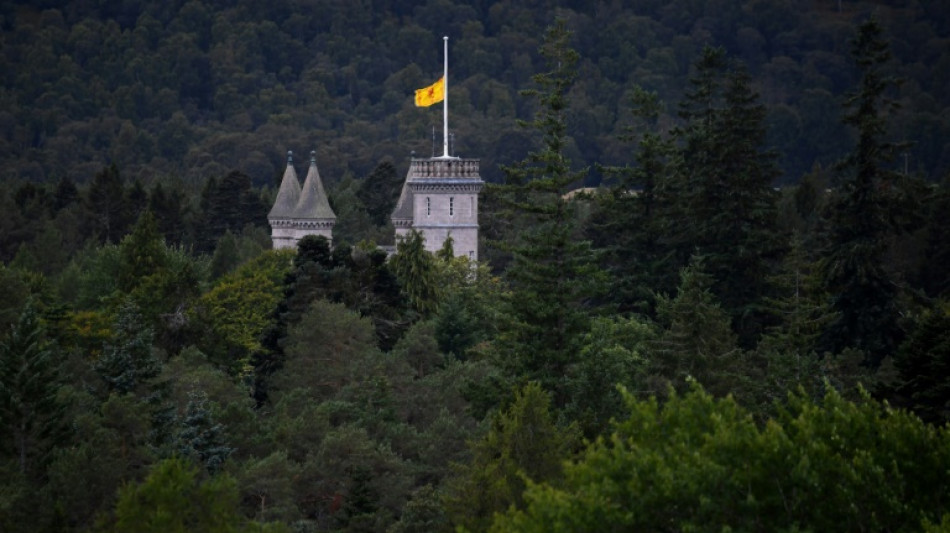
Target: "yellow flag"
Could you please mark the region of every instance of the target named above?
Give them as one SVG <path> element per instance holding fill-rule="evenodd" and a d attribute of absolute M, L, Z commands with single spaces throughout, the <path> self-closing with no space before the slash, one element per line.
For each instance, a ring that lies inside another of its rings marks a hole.
<path fill-rule="evenodd" d="M 443 101 L 444 97 L 444 78 L 441 78 L 432 85 L 415 91 L 415 105 L 418 107 L 426 107 L 434 104 Z"/>

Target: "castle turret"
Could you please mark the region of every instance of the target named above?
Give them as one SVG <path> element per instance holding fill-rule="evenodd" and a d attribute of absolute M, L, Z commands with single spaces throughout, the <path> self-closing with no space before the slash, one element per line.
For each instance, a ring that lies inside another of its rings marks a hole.
<path fill-rule="evenodd" d="M 311 152 L 310 166 L 303 187 L 301 187 L 293 165 L 292 152 L 288 151 L 288 161 L 274 205 L 267 217 L 272 229 L 272 242 L 275 249 L 296 247 L 298 241 L 306 235 L 322 235 L 332 242 L 332 229 L 335 223 L 335 215 L 330 206 L 316 164 L 315 152 Z"/>
<path fill-rule="evenodd" d="M 307 235 L 322 235 L 332 242 L 332 229 L 335 223 L 336 217 L 329 204 L 328 198 L 323 186 L 316 163 L 316 153 L 312 150 L 310 165 L 304 184 L 301 190 L 299 200 L 293 214 L 296 226 L 296 241 Z"/>
<path fill-rule="evenodd" d="M 412 159 L 402 193 L 391 218 L 396 229 L 397 238 L 404 236 L 412 229 L 420 231 L 425 236 L 425 248 L 431 252 L 438 251 L 451 235 L 455 255 L 477 260 L 478 256 L 478 195 L 484 184 L 479 174 L 479 160 L 444 156 L 428 159 Z"/>
<path fill-rule="evenodd" d="M 274 249 L 296 247 L 296 233 L 293 219 L 295 210 L 300 199 L 301 193 L 300 184 L 293 166 L 292 151 L 288 151 L 287 166 L 280 185 L 274 205 L 268 215 L 268 220 L 272 230 L 272 241 Z"/>

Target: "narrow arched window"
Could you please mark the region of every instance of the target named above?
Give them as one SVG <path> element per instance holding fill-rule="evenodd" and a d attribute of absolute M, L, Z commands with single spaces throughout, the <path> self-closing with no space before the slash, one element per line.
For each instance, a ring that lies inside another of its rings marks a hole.
<path fill-rule="evenodd" d="M 454 216 L 454 197 L 450 197 L 449 200 L 449 214 L 450 216 Z"/>
<path fill-rule="evenodd" d="M 428 197 L 426 197 L 426 215 L 429 216 L 431 215 L 431 199 Z"/>

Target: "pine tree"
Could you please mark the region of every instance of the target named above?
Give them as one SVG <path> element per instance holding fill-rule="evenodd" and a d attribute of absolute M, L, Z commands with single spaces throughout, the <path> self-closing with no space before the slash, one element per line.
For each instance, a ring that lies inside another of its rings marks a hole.
<path fill-rule="evenodd" d="M 209 179 L 202 193 L 200 205 L 202 212 L 198 219 L 200 224 L 196 229 L 196 246 L 199 251 L 212 253 L 216 240 L 228 230 L 236 234 L 241 232 L 247 224 L 266 227 L 266 216 L 267 210 L 258 193 L 252 186 L 251 178 L 239 171 L 232 171 L 219 180 L 214 178 Z"/>
<path fill-rule="evenodd" d="M 74 182 L 67 176 L 63 176 L 57 183 L 56 187 L 53 193 L 53 208 L 57 212 L 70 206 L 79 199 L 79 192 Z"/>
<path fill-rule="evenodd" d="M 658 296 L 658 319 L 665 329 L 655 343 L 650 364 L 654 373 L 673 384 L 676 389 L 684 390 L 689 380 L 694 379 L 718 395 L 728 393 L 731 384 L 727 375 L 734 365 L 738 350 L 735 336 L 731 329 L 728 315 L 720 306 L 711 290 L 713 280 L 703 269 L 702 257 L 696 256 L 688 267 L 680 271 L 681 280 L 676 297 Z M 661 389 L 655 392 L 666 392 Z"/>
<path fill-rule="evenodd" d="M 119 289 L 125 292 L 129 292 L 136 288 L 146 277 L 153 275 L 166 266 L 166 246 L 158 229 L 155 217 L 150 211 L 146 210 L 141 215 L 130 233 L 121 242 L 119 248 L 120 256 L 119 277 L 118 281 Z"/>
<path fill-rule="evenodd" d="M 463 296 L 456 291 L 447 296 L 434 319 L 435 337 L 438 343 L 440 351 L 458 359 L 464 359 L 466 350 L 475 344 L 478 335 L 475 329 L 474 318 L 468 311 L 463 300 Z"/>
<path fill-rule="evenodd" d="M 950 419 L 950 302 L 939 302 L 921 317 L 906 341 L 901 345 L 894 358 L 894 365 L 898 373 L 896 381 L 893 385 L 887 387 L 883 392 L 895 406 L 908 408 L 926 422 L 944 427 Z"/>
<path fill-rule="evenodd" d="M 760 310 L 763 297 L 768 296 L 767 274 L 772 262 L 780 255 L 783 245 L 777 222 L 777 195 L 771 183 L 778 174 L 774 153 L 764 148 L 766 110 L 750 87 L 751 81 L 745 69 L 728 61 L 722 49 L 706 48 L 696 66 L 696 76 L 691 80 L 692 88 L 680 106 L 680 116 L 686 123 L 673 133 L 680 142 L 675 180 L 663 192 L 675 208 L 667 216 L 667 227 L 678 258 L 682 260 L 695 253 L 703 254 L 706 264 L 706 270 L 715 280 L 713 290 L 730 315 L 744 345 L 751 346 L 764 329 L 766 317 Z"/>
<path fill-rule="evenodd" d="M 129 205 L 124 185 L 116 165 L 112 164 L 96 174 L 86 193 L 84 200 L 87 234 L 96 238 L 101 242 L 118 243 L 125 234 L 133 218 L 134 214 Z"/>
<path fill-rule="evenodd" d="M 924 255 L 926 261 L 921 266 L 920 283 L 925 292 L 930 296 L 935 297 L 939 296 L 950 297 L 950 269 L 946 268 L 950 261 L 950 174 L 948 174 L 940 185 L 934 190 L 933 195 L 927 203 L 930 207 L 925 225 L 927 238 L 926 251 Z"/>
<path fill-rule="evenodd" d="M 829 329 L 826 342 L 829 349 L 836 352 L 850 346 L 862 350 L 867 354 L 869 363 L 876 365 L 899 344 L 901 335 L 897 323 L 899 311 L 896 301 L 899 291 L 894 279 L 885 269 L 883 261 L 888 238 L 896 229 L 893 223 L 896 214 L 888 192 L 895 184 L 896 173 L 888 168 L 894 157 L 896 146 L 884 139 L 886 128 L 885 113 L 895 105 L 887 97 L 887 91 L 896 81 L 883 73 L 890 56 L 888 44 L 883 38 L 881 26 L 872 18 L 860 26 L 852 45 L 852 55 L 861 74 L 860 86 L 849 94 L 845 106 L 844 122 L 857 130 L 858 137 L 856 147 L 837 167 L 843 178 L 834 193 L 827 212 L 827 241 L 822 260 L 822 275 L 826 289 L 832 296 L 832 307 L 839 315 Z"/>
<path fill-rule="evenodd" d="M 107 384 L 109 389 L 120 394 L 128 394 L 134 392 L 141 386 L 159 375 L 161 363 L 153 352 L 153 331 L 144 322 L 138 309 L 132 302 L 127 302 L 119 308 L 113 328 L 112 340 L 104 346 L 103 352 L 95 364 L 95 369 Z"/>
<path fill-rule="evenodd" d="M 182 457 L 191 458 L 198 464 L 203 466 L 209 473 L 214 474 L 220 470 L 224 462 L 234 450 L 225 443 L 222 425 L 214 421 L 208 402 L 207 394 L 202 391 L 193 391 L 188 394 L 189 399 L 177 438 L 177 451 Z"/>
<path fill-rule="evenodd" d="M 376 518 L 375 514 L 379 505 L 380 495 L 371 487 L 372 473 L 368 467 L 361 465 L 349 465 L 346 470 L 349 480 L 349 489 L 344 497 L 341 507 L 333 516 L 336 523 L 341 531 L 356 533 L 360 532 L 371 533 L 377 530 Z"/>
<path fill-rule="evenodd" d="M 356 195 L 365 207 L 373 223 L 377 226 L 386 225 L 400 194 L 402 183 L 392 162 L 385 161 L 378 164 L 371 174 L 361 182 Z"/>
<path fill-rule="evenodd" d="M 150 192 L 148 200 L 148 208 L 155 216 L 159 229 L 168 244 L 180 244 L 186 240 L 185 210 L 185 202 L 184 194 L 180 188 L 173 188 L 167 192 L 161 181 L 155 184 Z"/>
<path fill-rule="evenodd" d="M 580 338 L 588 329 L 590 312 L 585 306 L 597 292 L 595 286 L 600 279 L 590 242 L 582 239 L 578 226 L 577 203 L 565 197 L 571 186 L 582 182 L 586 171 L 573 171 L 565 152 L 568 142 L 566 116 L 569 103 L 568 93 L 576 77 L 577 52 L 569 47 L 570 34 L 562 19 L 547 30 L 541 52 L 547 63 L 548 71 L 532 76 L 539 89 L 522 92 L 537 101 L 538 109 L 533 120 L 524 124 L 542 135 L 542 147 L 514 166 L 505 168 L 507 204 L 514 210 L 516 220 L 525 226 L 519 238 L 511 248 L 513 259 L 506 272 L 513 291 L 501 340 L 502 350 L 508 353 L 504 364 L 512 365 L 513 373 L 539 382 L 546 388 L 555 392 L 555 404 L 561 407 L 566 401 L 563 378 L 578 351 Z"/>
<path fill-rule="evenodd" d="M 15 457 L 21 473 L 33 475 L 55 443 L 61 438 L 65 430 L 63 422 L 65 406 L 58 400 L 57 393 L 61 385 L 60 364 L 56 350 L 47 344 L 31 299 L 23 309 L 18 321 L 0 343 L 0 447 L 0 456 L 9 454 Z"/>
<path fill-rule="evenodd" d="M 620 138 L 625 141 L 637 141 L 634 167 L 605 167 L 608 175 L 617 179 L 609 194 L 598 194 L 596 207 L 587 230 L 597 248 L 603 251 L 603 264 L 611 279 L 610 300 L 622 311 L 633 310 L 652 314 L 655 305 L 654 294 L 674 291 L 676 284 L 675 272 L 662 229 L 662 211 L 669 207 L 660 204 L 664 197 L 658 194 L 658 186 L 669 180 L 672 167 L 670 163 L 674 148 L 671 140 L 659 132 L 645 130 L 656 127 L 661 105 L 656 95 L 635 86 L 631 101 L 632 111 L 638 122 Z"/>
<path fill-rule="evenodd" d="M 422 317 L 428 317 L 437 310 L 440 299 L 440 292 L 437 284 L 435 258 L 424 247 L 424 236 L 416 230 L 411 230 L 406 236 L 397 243 L 396 253 L 390 260 L 389 264 L 392 270 L 408 298 L 410 306 Z"/>

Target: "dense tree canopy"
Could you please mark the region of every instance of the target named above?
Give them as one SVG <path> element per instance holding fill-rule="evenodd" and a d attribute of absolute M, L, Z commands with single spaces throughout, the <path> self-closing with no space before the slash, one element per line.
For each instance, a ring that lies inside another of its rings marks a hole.
<path fill-rule="evenodd" d="M 922 1 L 872 7 L 862 2 L 669 2 L 413 3 L 399 2 L 130 2 L 9 2 L 0 6 L 0 160 L 4 165 L 0 226 L 0 531 L 18 532 L 194 530 L 327 532 L 661 530 L 937 530 L 950 524 L 948 418 L 947 176 L 946 131 L 947 14 Z M 488 182 L 480 198 L 480 262 L 454 256 L 451 240 L 431 255 L 421 231 L 395 242 L 390 217 L 409 151 L 427 154 L 435 113 L 413 108 L 407 95 L 436 76 L 442 32 L 451 35 L 455 151 L 478 157 Z M 316 149 L 337 221 L 332 238 L 306 236 L 291 250 L 272 250 L 266 215 L 285 148 Z"/>
<path fill-rule="evenodd" d="M 437 117 L 412 108 L 411 91 L 432 82 L 441 70 L 441 36 L 450 36 L 454 147 L 460 154 L 482 157 L 487 178 L 500 180 L 497 164 L 518 161 L 532 140 L 515 125 L 515 119 L 530 117 L 531 107 L 517 96 L 541 62 L 537 44 L 556 12 L 577 32 L 583 82 L 574 89 L 578 104 L 568 130 L 576 165 L 622 164 L 622 148 L 615 137 L 626 126 L 626 98 L 633 82 L 658 93 L 663 101 L 676 102 L 687 89 L 685 79 L 698 51 L 707 45 L 720 46 L 746 63 L 770 109 L 768 143 L 782 150 L 783 183 L 794 182 L 816 162 L 826 166 L 846 151 L 850 135 L 835 119 L 836 98 L 857 76 L 847 60 L 848 27 L 875 10 L 894 37 L 899 73 L 909 79 L 898 98 L 906 105 L 896 121 L 898 138 L 916 137 L 906 152 L 910 169 L 937 179 L 949 169 L 946 116 L 949 55 L 946 44 L 950 22 L 938 3 L 917 1 L 884 4 L 864 1 L 816 2 L 804 6 L 784 1 L 751 1 L 722 5 L 688 1 L 624 3 L 548 1 L 537 4 L 518 2 L 363 2 L 355 3 L 274 1 L 260 4 L 176 0 L 157 5 L 136 0 L 112 4 L 55 1 L 5 3 L 0 10 L 0 74 L 6 89 L 0 101 L 0 158 L 5 178 L 54 182 L 65 176 L 84 183 L 109 162 L 146 183 L 171 174 L 191 183 L 238 168 L 258 185 L 271 184 L 280 172 L 285 151 L 318 149 L 323 177 L 333 183 L 349 175 L 366 176 L 386 157 L 395 159 L 398 170 L 409 153 L 430 154 Z M 590 183 L 601 177 L 595 168 Z"/>

